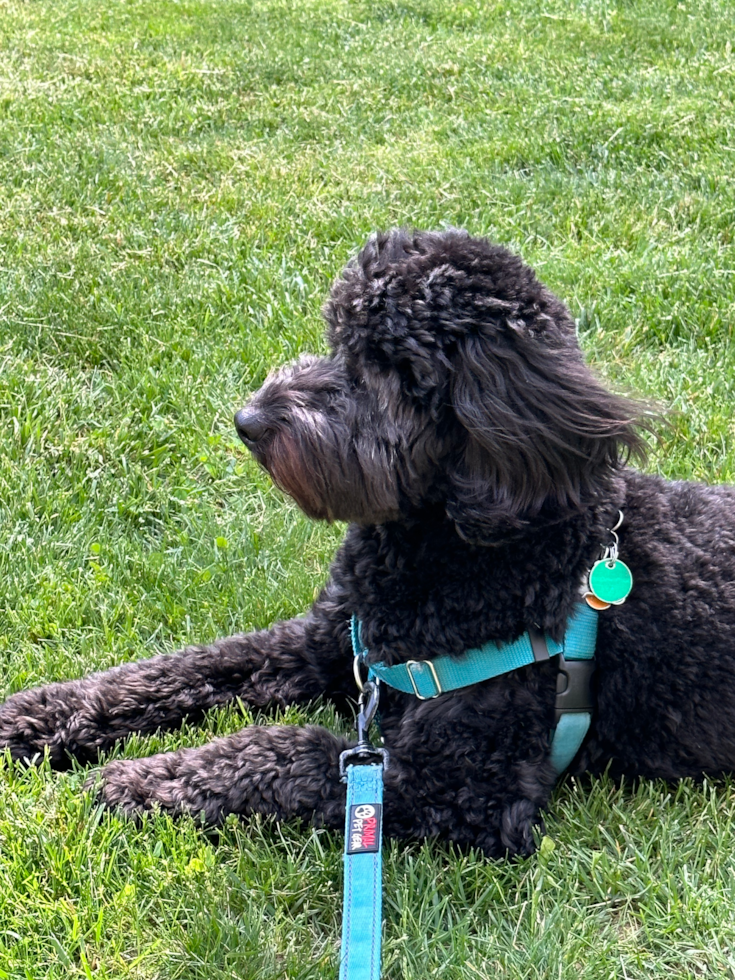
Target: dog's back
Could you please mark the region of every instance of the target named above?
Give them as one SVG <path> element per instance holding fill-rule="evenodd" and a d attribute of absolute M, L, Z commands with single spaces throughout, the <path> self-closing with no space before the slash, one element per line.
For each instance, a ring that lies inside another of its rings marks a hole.
<path fill-rule="evenodd" d="M 735 770 L 735 487 L 678 482 L 626 471 L 625 520 L 620 530 L 620 553 L 633 572 L 635 586 L 625 604 L 599 614 L 597 712 L 580 766 L 598 769 L 612 762 L 612 772 L 674 778 Z"/>

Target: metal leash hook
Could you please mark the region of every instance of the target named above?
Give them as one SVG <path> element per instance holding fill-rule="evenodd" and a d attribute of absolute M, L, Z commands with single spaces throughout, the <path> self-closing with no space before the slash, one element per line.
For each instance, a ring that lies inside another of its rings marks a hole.
<path fill-rule="evenodd" d="M 356 728 L 358 736 L 358 747 L 370 747 L 368 736 L 369 729 L 376 715 L 379 701 L 379 681 L 368 681 L 364 685 L 358 701 L 359 710 L 356 720 Z"/>
<path fill-rule="evenodd" d="M 367 764 L 381 760 L 384 769 L 388 769 L 388 752 L 384 749 L 373 746 L 369 739 L 369 730 L 375 718 L 379 702 L 379 679 L 362 682 L 361 691 L 358 701 L 358 712 L 355 723 L 358 739 L 356 745 L 340 754 L 339 766 L 341 780 L 346 781 L 346 766 L 350 764 Z"/>

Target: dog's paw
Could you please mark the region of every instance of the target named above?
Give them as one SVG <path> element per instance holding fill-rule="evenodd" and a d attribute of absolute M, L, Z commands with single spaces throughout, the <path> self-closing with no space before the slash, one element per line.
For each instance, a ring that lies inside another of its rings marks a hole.
<path fill-rule="evenodd" d="M 137 821 L 147 812 L 165 812 L 175 817 L 188 812 L 195 814 L 204 808 L 204 801 L 199 799 L 199 794 L 180 777 L 177 771 L 179 760 L 176 754 L 171 753 L 140 759 L 113 761 L 88 780 L 87 787 L 93 789 L 100 801 L 109 808 Z"/>
<path fill-rule="evenodd" d="M 542 826 L 537 804 L 527 799 L 519 799 L 504 808 L 502 812 L 500 832 L 500 839 L 509 856 L 530 856 L 536 849 L 534 830 Z"/>
<path fill-rule="evenodd" d="M 7 751 L 12 762 L 20 763 L 25 766 L 31 766 L 36 765 L 44 759 L 44 749 L 32 741 L 10 734 L 0 732 L 0 759 Z"/>
<path fill-rule="evenodd" d="M 31 765 L 43 760 L 46 750 L 52 757 L 52 764 L 57 754 L 48 730 L 47 720 L 41 706 L 33 699 L 28 696 L 30 692 L 23 692 L 12 697 L 0 706 L 0 753 L 7 751 L 13 761 Z"/>
<path fill-rule="evenodd" d="M 110 809 L 136 821 L 145 813 L 153 810 L 158 801 L 156 795 L 157 783 L 146 770 L 145 764 L 148 760 L 115 761 L 110 763 L 87 780 L 86 787 L 94 792 L 98 800 Z"/>
<path fill-rule="evenodd" d="M 139 822 L 140 817 L 148 808 L 135 794 L 132 786 L 126 785 L 126 781 L 121 774 L 116 774 L 115 769 L 121 763 L 110 763 L 102 769 L 94 770 L 85 780 L 84 789 L 93 795 L 96 802 L 103 805 L 107 808 L 127 817 L 135 822 Z"/>

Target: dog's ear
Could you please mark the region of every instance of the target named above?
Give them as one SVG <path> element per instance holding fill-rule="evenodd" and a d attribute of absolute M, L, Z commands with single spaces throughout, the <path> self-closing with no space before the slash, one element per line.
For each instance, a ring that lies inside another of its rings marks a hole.
<path fill-rule="evenodd" d="M 642 457 L 645 445 L 639 431 L 641 406 L 605 390 L 585 364 L 572 331 L 552 329 L 541 335 L 518 324 L 506 325 L 506 330 L 477 330 L 463 337 L 454 359 L 450 401 L 455 415 L 464 431 L 461 451 L 450 467 L 447 512 L 463 538 L 476 543 L 493 543 L 532 523 L 552 522 L 603 499 L 610 484 L 610 475 L 633 453 Z"/>

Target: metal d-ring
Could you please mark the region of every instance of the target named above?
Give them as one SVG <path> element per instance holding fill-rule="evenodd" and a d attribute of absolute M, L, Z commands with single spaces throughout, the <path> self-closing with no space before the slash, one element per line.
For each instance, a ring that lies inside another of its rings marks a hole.
<path fill-rule="evenodd" d="M 356 684 L 361 694 L 365 689 L 365 682 L 362 680 L 360 672 L 360 665 L 361 663 L 359 655 L 355 655 L 353 659 L 353 673 Z"/>

